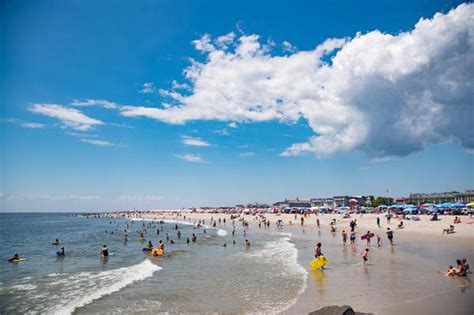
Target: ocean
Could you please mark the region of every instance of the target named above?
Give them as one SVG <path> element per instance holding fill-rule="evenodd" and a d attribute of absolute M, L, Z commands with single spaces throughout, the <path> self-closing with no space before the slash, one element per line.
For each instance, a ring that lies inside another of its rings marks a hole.
<path fill-rule="evenodd" d="M 0 214 L 0 256 L 5 259 L 0 265 L 0 314 L 28 313 L 33 314 L 106 314 L 197 313 L 211 312 L 230 313 L 275 313 L 288 310 L 305 289 L 308 272 L 298 262 L 298 252 L 291 240 L 291 235 L 276 231 L 252 232 L 250 249 L 244 246 L 245 238 L 241 226 L 237 228 L 234 245 L 230 236 L 232 228 L 229 222 L 220 224 L 217 228 L 205 227 L 197 228 L 193 223 L 176 221 L 159 222 L 105 218 L 89 218 L 58 213 L 40 213 L 36 214 Z M 160 239 L 164 240 L 166 253 L 163 257 L 149 257 L 141 250 L 147 244 L 139 239 L 138 231 L 147 228 L 146 241 L 151 240 L 156 247 Z M 16 264 L 5 262 L 14 252 L 28 260 Z M 113 255 L 106 259 L 100 258 L 99 251 L 105 243 Z M 66 257 L 58 257 L 56 253 L 61 246 L 65 247 Z M 188 244 L 185 239 L 196 233 L 197 242 Z M 54 239 L 59 239 L 60 246 L 50 245 Z M 176 224 L 181 232 L 181 239 L 177 238 Z M 174 245 L 166 240 L 166 234 L 173 240 Z M 130 237 L 127 243 L 123 240 L 125 233 Z"/>

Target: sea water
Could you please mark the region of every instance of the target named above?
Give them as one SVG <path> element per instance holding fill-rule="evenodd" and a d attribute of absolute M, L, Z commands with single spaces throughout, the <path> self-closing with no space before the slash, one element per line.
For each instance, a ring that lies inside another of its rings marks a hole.
<path fill-rule="evenodd" d="M 206 312 L 240 313 L 251 312 L 262 312 L 273 313 L 287 310 L 304 290 L 306 284 L 307 272 L 298 262 L 298 252 L 289 234 L 277 233 L 252 233 L 252 246 L 247 249 L 244 245 L 244 237 L 241 230 L 236 233 L 234 246 L 229 235 L 231 227 L 221 224 L 218 229 L 204 227 L 200 228 L 189 222 L 166 221 L 162 224 L 155 222 L 105 218 L 88 218 L 66 214 L 0 214 L 0 256 L 4 259 L 0 266 L 0 314 L 16 313 L 81 314 L 138 313 L 149 314 L 159 312 L 177 313 Z M 163 257 L 146 256 L 142 250 L 147 244 L 139 239 L 138 231 L 147 228 L 146 241 L 151 240 L 156 247 L 161 238 L 165 243 L 167 254 Z M 14 264 L 6 262 L 7 258 L 15 253 L 28 259 L 24 262 Z M 99 257 L 99 250 L 104 243 L 113 255 L 106 259 Z M 198 239 L 196 243 L 187 244 L 185 239 L 196 233 Z M 66 257 L 59 257 L 55 254 L 61 246 L 65 247 Z M 59 247 L 50 244 L 56 237 L 62 243 Z M 166 241 L 166 234 L 175 241 L 174 245 Z M 176 224 L 181 232 L 181 239 L 177 238 Z M 129 236 L 129 242 L 122 241 L 125 234 Z"/>

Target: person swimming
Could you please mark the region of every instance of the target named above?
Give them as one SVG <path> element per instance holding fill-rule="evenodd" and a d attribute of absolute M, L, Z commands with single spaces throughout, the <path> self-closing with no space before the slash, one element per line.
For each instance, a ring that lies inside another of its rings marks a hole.
<path fill-rule="evenodd" d="M 103 257 L 108 257 L 109 255 L 109 253 L 107 245 L 103 245 L 101 249 L 100 254 Z"/>
<path fill-rule="evenodd" d="M 14 262 L 20 260 L 20 257 L 18 253 L 16 253 L 6 261 L 10 262 Z"/>
<path fill-rule="evenodd" d="M 52 243 L 52 245 L 59 245 L 60 243 L 58 239 L 55 239 Z"/>

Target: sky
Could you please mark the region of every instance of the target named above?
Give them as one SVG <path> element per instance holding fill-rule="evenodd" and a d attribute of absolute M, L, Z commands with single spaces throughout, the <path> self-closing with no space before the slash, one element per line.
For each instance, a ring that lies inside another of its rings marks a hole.
<path fill-rule="evenodd" d="M 400 197 L 416 192 L 462 191 L 474 188 L 474 4 L 456 1 L 192 1 L 18 1 L 0 1 L 0 211 L 85 211 L 225 206 L 257 202 L 272 203 L 285 198 L 329 197 L 335 195 L 370 195 Z"/>

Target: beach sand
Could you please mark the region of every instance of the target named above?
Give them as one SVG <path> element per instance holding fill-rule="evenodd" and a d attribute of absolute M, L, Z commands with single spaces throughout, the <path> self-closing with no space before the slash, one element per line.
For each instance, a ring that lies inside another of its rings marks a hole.
<path fill-rule="evenodd" d="M 305 289 L 296 302 L 284 313 L 291 314 L 306 314 L 324 306 L 335 305 L 351 305 L 355 310 L 380 314 L 398 314 L 402 312 L 408 314 L 472 314 L 474 310 L 474 292 L 471 287 L 470 275 L 466 278 L 447 278 L 441 272 L 449 265 L 455 265 L 455 260 L 464 257 L 472 264 L 474 260 L 474 224 L 468 224 L 474 220 L 463 215 L 461 224 L 455 224 L 455 233 L 446 235 L 441 232 L 452 223 L 454 216 L 440 216 L 440 221 L 430 221 L 428 216 L 420 216 L 420 221 L 403 220 L 405 228 L 401 229 L 396 228 L 400 220 L 392 219 L 389 225 L 384 215 L 371 214 L 353 215 L 349 218 L 344 218 L 339 214 L 321 214 L 317 216 L 313 214 L 306 218 L 302 227 L 299 214 L 295 220 L 295 214 L 265 214 L 265 218 L 271 221 L 270 229 L 258 228 L 258 216 L 246 215 L 239 216 L 249 222 L 248 239 L 252 242 L 252 233 L 286 232 L 292 235 L 291 240 L 298 250 L 298 263 L 308 271 Z M 167 214 L 159 213 L 147 213 L 139 216 L 150 219 L 170 219 L 196 223 L 200 220 L 205 220 L 205 224 L 209 225 L 212 217 L 216 220 L 226 218 L 226 224 L 217 224 L 218 228 L 232 230 L 230 214 L 194 213 Z M 329 261 L 325 271 L 313 271 L 307 266 L 314 256 L 314 247 L 317 242 L 323 243 L 323 252 Z M 368 231 L 379 234 L 382 240 L 382 247 L 377 247 L 376 237 L 371 240 L 369 264 L 363 266 L 360 254 L 366 247 L 366 242 L 359 238 Z M 350 232 L 349 221 L 357 218 L 357 244 L 343 246 L 341 234 L 343 230 Z M 394 231 L 394 246 L 390 246 L 385 233 L 388 226 Z M 336 218 L 336 233 L 330 232 L 330 222 Z M 236 233 L 242 233 L 241 223 L 236 219 Z M 277 229 L 275 223 L 281 219 L 284 225 L 281 231 Z M 376 225 L 376 216 L 381 218 L 381 228 Z M 232 237 L 229 232 L 225 240 L 231 243 Z M 320 221 L 320 228 L 315 224 L 318 217 Z"/>

